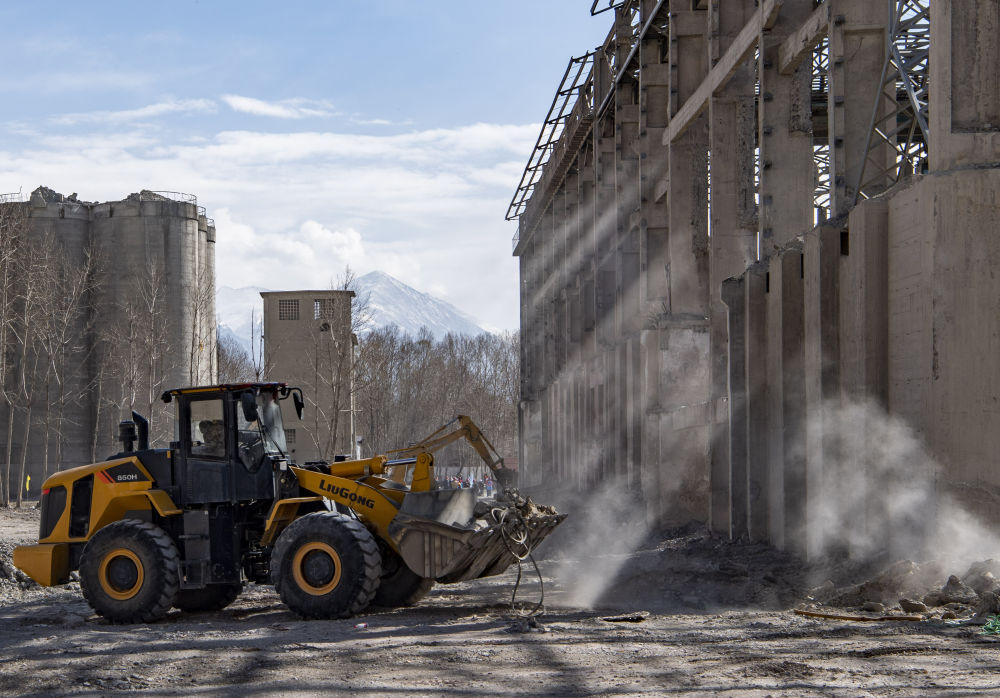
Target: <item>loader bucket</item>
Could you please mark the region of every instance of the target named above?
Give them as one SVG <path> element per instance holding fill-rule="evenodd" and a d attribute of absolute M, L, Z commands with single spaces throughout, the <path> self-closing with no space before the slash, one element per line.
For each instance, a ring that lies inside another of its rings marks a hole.
<path fill-rule="evenodd" d="M 436 490 L 427 492 L 412 492 L 407 494 L 397 515 L 389 526 L 389 532 L 408 567 L 419 575 L 445 583 L 453 583 L 500 574 L 535 549 L 565 517 L 549 507 L 540 507 L 515 495 L 508 501 L 493 503 L 476 500 L 472 490 Z"/>

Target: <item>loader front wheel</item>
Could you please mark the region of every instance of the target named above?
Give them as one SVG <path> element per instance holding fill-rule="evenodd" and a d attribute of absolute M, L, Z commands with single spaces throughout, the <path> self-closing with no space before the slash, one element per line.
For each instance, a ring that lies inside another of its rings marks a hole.
<path fill-rule="evenodd" d="M 200 589 L 182 589 L 178 593 L 173 606 L 185 612 L 208 612 L 221 610 L 230 604 L 238 597 L 242 590 L 242 584 L 236 583 L 229 584 L 213 584 Z"/>
<path fill-rule="evenodd" d="M 435 583 L 434 578 L 424 578 L 412 571 L 398 554 L 387 546 L 382 545 L 381 549 L 382 555 L 382 571 L 381 580 L 372 602 L 375 605 L 385 607 L 409 606 L 417 603 L 427 595 Z"/>
<path fill-rule="evenodd" d="M 356 519 L 334 512 L 315 512 L 301 517 L 288 526 L 278 538 L 271 559 L 272 581 L 282 600 L 292 611 L 303 617 L 320 619 L 348 617 L 361 611 L 370 603 L 378 585 L 381 573 L 381 560 L 376 542 L 371 533 Z"/>
<path fill-rule="evenodd" d="M 84 596 L 95 612 L 113 623 L 147 623 L 163 618 L 174 603 L 179 587 L 179 558 L 177 548 L 166 532 L 151 523 L 132 519 L 126 519 L 112 523 L 99 530 L 87 544 L 82 553 L 79 572 L 81 589 Z"/>

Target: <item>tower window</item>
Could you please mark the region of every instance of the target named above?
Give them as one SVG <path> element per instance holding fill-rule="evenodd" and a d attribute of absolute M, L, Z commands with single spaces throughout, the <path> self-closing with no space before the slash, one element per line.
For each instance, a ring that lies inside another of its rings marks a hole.
<path fill-rule="evenodd" d="M 334 315 L 335 305 L 334 298 L 315 299 L 314 302 L 314 319 L 332 319 Z"/>
<path fill-rule="evenodd" d="M 299 320 L 299 301 L 295 299 L 278 300 L 279 320 Z"/>

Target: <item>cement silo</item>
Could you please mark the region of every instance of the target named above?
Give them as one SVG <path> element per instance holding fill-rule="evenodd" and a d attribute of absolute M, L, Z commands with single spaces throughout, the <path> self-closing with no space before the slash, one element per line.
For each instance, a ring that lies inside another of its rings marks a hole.
<path fill-rule="evenodd" d="M 54 401 L 71 411 L 60 422 L 61 440 L 51 428 L 40 428 L 39 414 L 51 416 L 52 386 L 32 390 L 29 409 L 17 405 L 11 429 L 6 408 L 0 405 L 0 423 L 5 431 L 0 446 L 5 445 L 8 430 L 13 436 L 11 453 L 19 464 L 25 421 L 30 419 L 28 466 L 33 492 L 40 485 L 47 457 L 50 470 L 86 463 L 116 450 L 116 424 L 134 409 L 150 418 L 154 442 L 164 446 L 171 437 L 169 414 L 158 395 L 167 388 L 215 382 L 217 376 L 215 342 L 214 222 L 207 217 L 193 195 L 142 190 L 119 201 L 89 204 L 42 187 L 33 192 L 29 203 L 0 203 L 4 206 L 23 206 L 27 212 L 25 240 L 52 251 L 52 260 L 65 260 L 66 269 L 91 269 L 88 289 L 80 300 L 84 309 L 72 317 L 73 355 L 66 357 L 66 378 L 57 382 L 68 397 Z M 12 493 L 25 485 L 12 482 Z"/>

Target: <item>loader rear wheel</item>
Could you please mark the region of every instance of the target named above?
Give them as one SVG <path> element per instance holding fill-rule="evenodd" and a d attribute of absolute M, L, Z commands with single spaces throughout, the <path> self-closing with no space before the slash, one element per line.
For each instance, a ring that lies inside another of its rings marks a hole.
<path fill-rule="evenodd" d="M 242 584 L 234 583 L 230 584 L 213 584 L 201 589 L 183 589 L 179 591 L 174 602 L 175 607 L 185 612 L 208 612 L 221 610 L 230 604 L 238 597 L 242 590 Z"/>
<path fill-rule="evenodd" d="M 381 558 L 374 537 L 359 521 L 335 512 L 318 512 L 303 516 L 288 526 L 278 538 L 271 559 L 272 581 L 282 600 L 292 611 L 303 617 L 320 619 L 348 617 L 367 607 L 375 593 L 381 573 Z"/>
<path fill-rule="evenodd" d="M 409 569 L 401 557 L 389 547 L 384 545 L 380 546 L 382 554 L 382 573 L 380 583 L 372 602 L 375 605 L 385 607 L 409 606 L 415 604 L 425 597 L 435 583 L 434 578 L 424 578 Z"/>
<path fill-rule="evenodd" d="M 113 623 L 142 623 L 154 621 L 164 617 L 174 603 L 179 587 L 179 558 L 177 548 L 166 532 L 151 523 L 132 519 L 125 519 L 113 523 L 99 530 L 87 544 L 82 553 L 80 567 L 80 584 L 84 596 L 94 611 Z"/>

